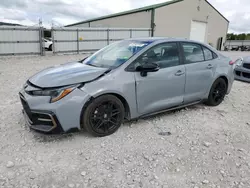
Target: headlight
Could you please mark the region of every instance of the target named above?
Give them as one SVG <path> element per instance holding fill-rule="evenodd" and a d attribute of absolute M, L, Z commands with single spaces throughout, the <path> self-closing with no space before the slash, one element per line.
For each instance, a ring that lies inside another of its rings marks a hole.
<path fill-rule="evenodd" d="M 243 62 L 243 59 L 241 58 L 235 61 L 236 66 L 241 66 Z"/>
<path fill-rule="evenodd" d="M 73 91 L 78 85 L 74 85 L 76 86 L 70 86 L 57 89 L 53 89 L 49 90 L 51 89 L 42 90 L 32 91 L 32 94 L 38 96 L 51 96 L 51 103 L 54 102 L 55 102 L 61 99 Z"/>

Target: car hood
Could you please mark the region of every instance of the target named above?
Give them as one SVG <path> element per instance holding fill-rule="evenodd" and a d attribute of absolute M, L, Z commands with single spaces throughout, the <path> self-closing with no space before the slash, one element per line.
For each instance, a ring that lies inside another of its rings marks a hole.
<path fill-rule="evenodd" d="M 70 62 L 72 63 L 68 63 L 57 66 L 52 67 L 45 69 L 31 77 L 28 81 L 39 87 L 44 88 L 57 87 L 69 85 L 79 83 L 87 82 L 95 79 L 103 74 L 108 70 L 107 68 L 103 68 L 95 67 L 84 64 L 77 62 Z"/>

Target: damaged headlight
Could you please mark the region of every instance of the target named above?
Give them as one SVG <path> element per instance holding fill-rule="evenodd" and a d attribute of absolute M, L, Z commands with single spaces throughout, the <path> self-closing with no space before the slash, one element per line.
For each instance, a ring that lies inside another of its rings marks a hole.
<path fill-rule="evenodd" d="M 33 94 L 31 95 L 40 96 L 50 96 L 51 98 L 51 103 L 54 102 L 55 102 L 61 99 L 66 96 L 70 93 L 76 88 L 79 86 L 77 85 L 73 85 L 75 86 L 69 86 L 61 88 L 53 89 L 38 90 L 30 92 Z"/>
<path fill-rule="evenodd" d="M 235 62 L 236 66 L 241 66 L 243 62 L 243 59 L 241 57 L 239 60 L 238 58 Z"/>

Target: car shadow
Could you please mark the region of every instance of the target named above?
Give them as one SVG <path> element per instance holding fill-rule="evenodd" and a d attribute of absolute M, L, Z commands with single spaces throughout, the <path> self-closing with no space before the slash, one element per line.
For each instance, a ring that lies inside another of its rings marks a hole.
<path fill-rule="evenodd" d="M 73 139 L 74 133 L 70 133 L 54 134 L 46 134 L 42 133 L 32 130 L 31 131 L 33 135 L 33 137 L 35 141 L 43 143 L 54 142 L 65 140 Z"/>
<path fill-rule="evenodd" d="M 83 129 L 81 130 L 76 129 L 72 129 L 65 133 L 55 134 L 47 134 L 38 132 L 34 130 L 31 130 L 33 137 L 35 141 L 43 143 L 56 142 L 66 140 L 73 139 L 78 135 L 85 138 L 93 138 L 87 131 Z M 173 110 L 149 116 L 142 118 L 130 120 L 123 123 L 123 126 L 129 126 L 132 124 L 136 125 L 139 120 L 144 120 L 148 121 L 156 119 L 159 119 L 165 116 L 171 115 L 179 113 L 183 111 L 193 110 L 204 109 L 206 108 L 205 105 L 201 104 L 197 104 L 192 106 L 191 106 Z"/>
<path fill-rule="evenodd" d="M 151 120 L 156 118 L 160 118 L 164 116 L 175 114 L 179 113 L 183 111 L 193 110 L 204 109 L 206 108 L 204 104 L 196 104 L 191 106 L 185 107 L 184 107 L 177 109 L 172 110 L 158 113 L 159 114 L 150 115 L 139 119 L 147 120 Z M 135 122 L 138 120 L 132 120 L 130 121 L 127 122 L 135 121 Z"/>

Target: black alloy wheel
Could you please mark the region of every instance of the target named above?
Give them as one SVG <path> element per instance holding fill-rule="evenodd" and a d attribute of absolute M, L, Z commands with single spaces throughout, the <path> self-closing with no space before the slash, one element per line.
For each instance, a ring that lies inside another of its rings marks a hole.
<path fill-rule="evenodd" d="M 95 136 L 105 136 L 115 133 L 121 125 L 123 121 L 125 112 L 124 111 L 124 107 L 121 101 L 116 97 L 112 95 L 104 95 L 93 100 L 86 109 L 84 113 L 83 121 L 83 125 L 86 130 L 90 133 Z"/>
<path fill-rule="evenodd" d="M 227 85 L 224 79 L 220 78 L 218 78 L 213 84 L 210 91 L 208 99 L 206 102 L 206 104 L 212 106 L 216 106 L 218 105 L 223 101 L 227 91 Z"/>

